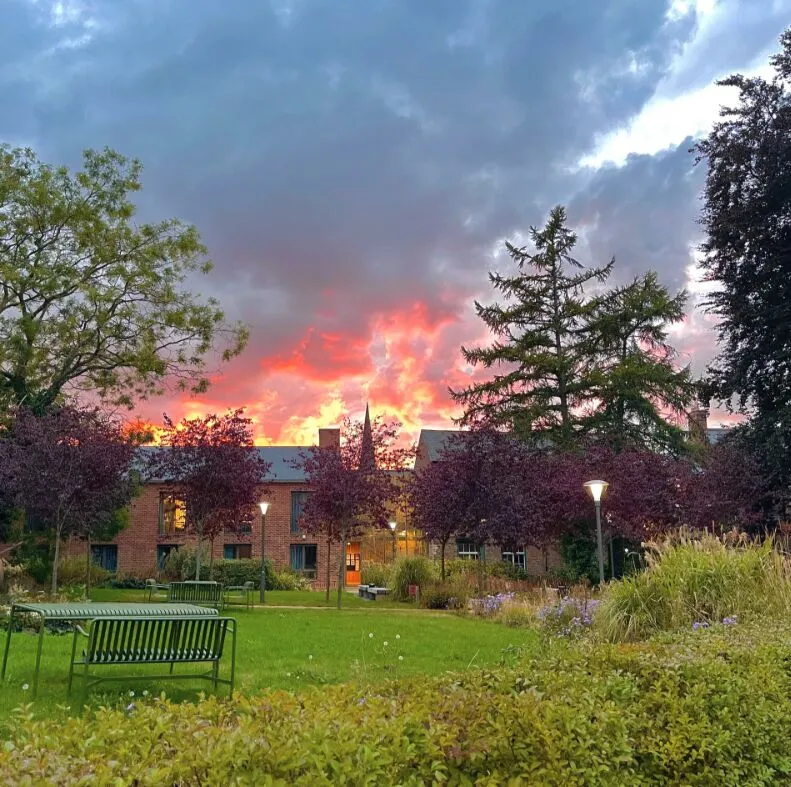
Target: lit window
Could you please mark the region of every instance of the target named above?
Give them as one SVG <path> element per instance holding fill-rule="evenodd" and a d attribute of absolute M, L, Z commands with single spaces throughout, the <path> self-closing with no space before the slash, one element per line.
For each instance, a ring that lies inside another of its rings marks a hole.
<path fill-rule="evenodd" d="M 184 500 L 175 497 L 171 495 L 163 494 L 160 498 L 160 509 L 159 526 L 160 534 L 167 534 L 167 535 L 184 532 L 186 525 L 186 504 Z"/>

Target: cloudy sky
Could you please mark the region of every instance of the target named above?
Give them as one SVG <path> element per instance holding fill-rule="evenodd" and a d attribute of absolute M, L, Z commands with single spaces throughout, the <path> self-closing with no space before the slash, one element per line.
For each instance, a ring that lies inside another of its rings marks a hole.
<path fill-rule="evenodd" d="M 198 225 L 216 266 L 200 289 L 221 299 L 229 316 L 249 322 L 253 333 L 246 353 L 223 370 L 209 394 L 193 401 L 173 396 L 146 403 L 138 413 L 157 422 L 163 410 L 178 417 L 245 405 L 256 419 L 260 442 L 312 443 L 317 427 L 360 415 L 367 400 L 375 413 L 399 416 L 407 429 L 449 426 L 455 411 L 446 390 L 469 379 L 458 349 L 486 339 L 471 303 L 488 295 L 487 271 L 505 267 L 503 239 L 519 239 L 557 203 L 566 204 L 580 237 L 579 259 L 600 264 L 615 254 L 619 280 L 652 268 L 672 288 L 688 287 L 693 294 L 689 318 L 673 336 L 683 361 L 701 372 L 713 351 L 712 322 L 694 307 L 701 294 L 694 271 L 699 195 L 704 175 L 688 151 L 695 137 L 706 133 L 729 94 L 711 83 L 728 72 L 767 73 L 767 61 L 791 15 L 790 0 L 168 0 L 0 0 L 0 141 L 34 147 L 45 161 L 77 165 L 83 148 L 110 146 L 145 163 L 141 218 L 178 217 Z"/>

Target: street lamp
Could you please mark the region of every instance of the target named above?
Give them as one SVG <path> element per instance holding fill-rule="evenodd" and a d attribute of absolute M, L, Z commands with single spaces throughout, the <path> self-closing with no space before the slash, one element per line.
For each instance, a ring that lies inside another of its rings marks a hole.
<path fill-rule="evenodd" d="M 593 480 L 585 483 L 584 485 L 590 492 L 595 505 L 596 515 L 597 543 L 599 574 L 600 585 L 604 583 L 604 573 L 603 550 L 601 523 L 601 499 L 604 492 L 608 486 L 607 482 L 600 480 Z"/>
<path fill-rule="evenodd" d="M 266 514 L 270 505 L 268 501 L 260 501 L 259 506 L 262 515 L 261 528 L 261 563 L 260 586 L 259 599 L 261 603 L 265 603 L 266 575 L 265 552 L 266 518 Z"/>
<path fill-rule="evenodd" d="M 396 532 L 397 522 L 393 520 L 388 523 L 392 533 L 393 541 L 392 545 L 393 551 L 393 559 L 395 562 L 396 556 Z"/>

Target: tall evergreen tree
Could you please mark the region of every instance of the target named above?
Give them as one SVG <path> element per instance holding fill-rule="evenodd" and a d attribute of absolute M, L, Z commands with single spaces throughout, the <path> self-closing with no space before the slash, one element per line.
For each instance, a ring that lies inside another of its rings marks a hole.
<path fill-rule="evenodd" d="M 599 377 L 596 399 L 591 421 L 592 430 L 617 450 L 638 446 L 680 453 L 684 448 L 684 433 L 671 416 L 679 416 L 686 410 L 695 391 L 688 366 L 680 369 L 675 364 L 677 353 L 668 341 L 668 325 L 683 321 L 687 295 L 684 290 L 672 296 L 659 281 L 656 273 L 651 271 L 625 286 L 614 289 L 602 301 L 598 315 L 591 325 L 590 335 L 598 345 L 597 373 Z"/>
<path fill-rule="evenodd" d="M 719 331 L 722 351 L 710 369 L 716 395 L 756 414 L 787 424 L 791 423 L 791 238 L 791 95 L 788 82 L 791 77 L 791 28 L 781 36 L 782 51 L 770 60 L 777 74 L 770 80 L 733 75 L 716 83 L 740 90 L 738 106 L 722 108 L 721 118 L 707 138 L 696 145 L 697 161 L 705 161 L 708 166 L 702 222 L 707 234 L 701 266 L 707 280 L 719 285 L 710 298 L 709 307 L 720 318 Z"/>
<path fill-rule="evenodd" d="M 604 282 L 611 272 L 613 261 L 601 268 L 585 268 L 571 256 L 578 238 L 566 225 L 566 210 L 559 205 L 552 210 L 544 229 L 531 228 L 530 235 L 536 253 L 506 243 L 508 252 L 518 269 L 515 275 L 488 274 L 494 289 L 505 297 L 506 304 L 475 305 L 477 313 L 496 337 L 490 346 L 462 350 L 465 360 L 472 365 L 499 369 L 493 378 L 457 391 L 451 390 L 451 397 L 466 408 L 461 421 L 465 425 L 481 422 L 497 427 L 505 426 L 524 438 L 538 436 L 559 445 L 570 444 L 585 425 L 586 417 L 579 408 L 590 399 L 594 390 L 588 324 L 598 308 L 598 300 L 584 297 L 584 286 L 591 282 Z"/>

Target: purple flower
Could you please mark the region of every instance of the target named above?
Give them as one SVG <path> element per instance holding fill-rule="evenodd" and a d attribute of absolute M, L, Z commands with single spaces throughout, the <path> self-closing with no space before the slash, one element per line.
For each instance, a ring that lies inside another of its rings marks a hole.
<path fill-rule="evenodd" d="M 738 620 L 737 616 L 726 616 L 722 621 L 723 625 L 733 625 L 737 624 Z"/>
<path fill-rule="evenodd" d="M 697 631 L 698 630 L 704 628 L 708 628 L 710 624 L 706 621 L 699 621 L 701 622 L 696 621 L 692 625 L 693 630 Z"/>

